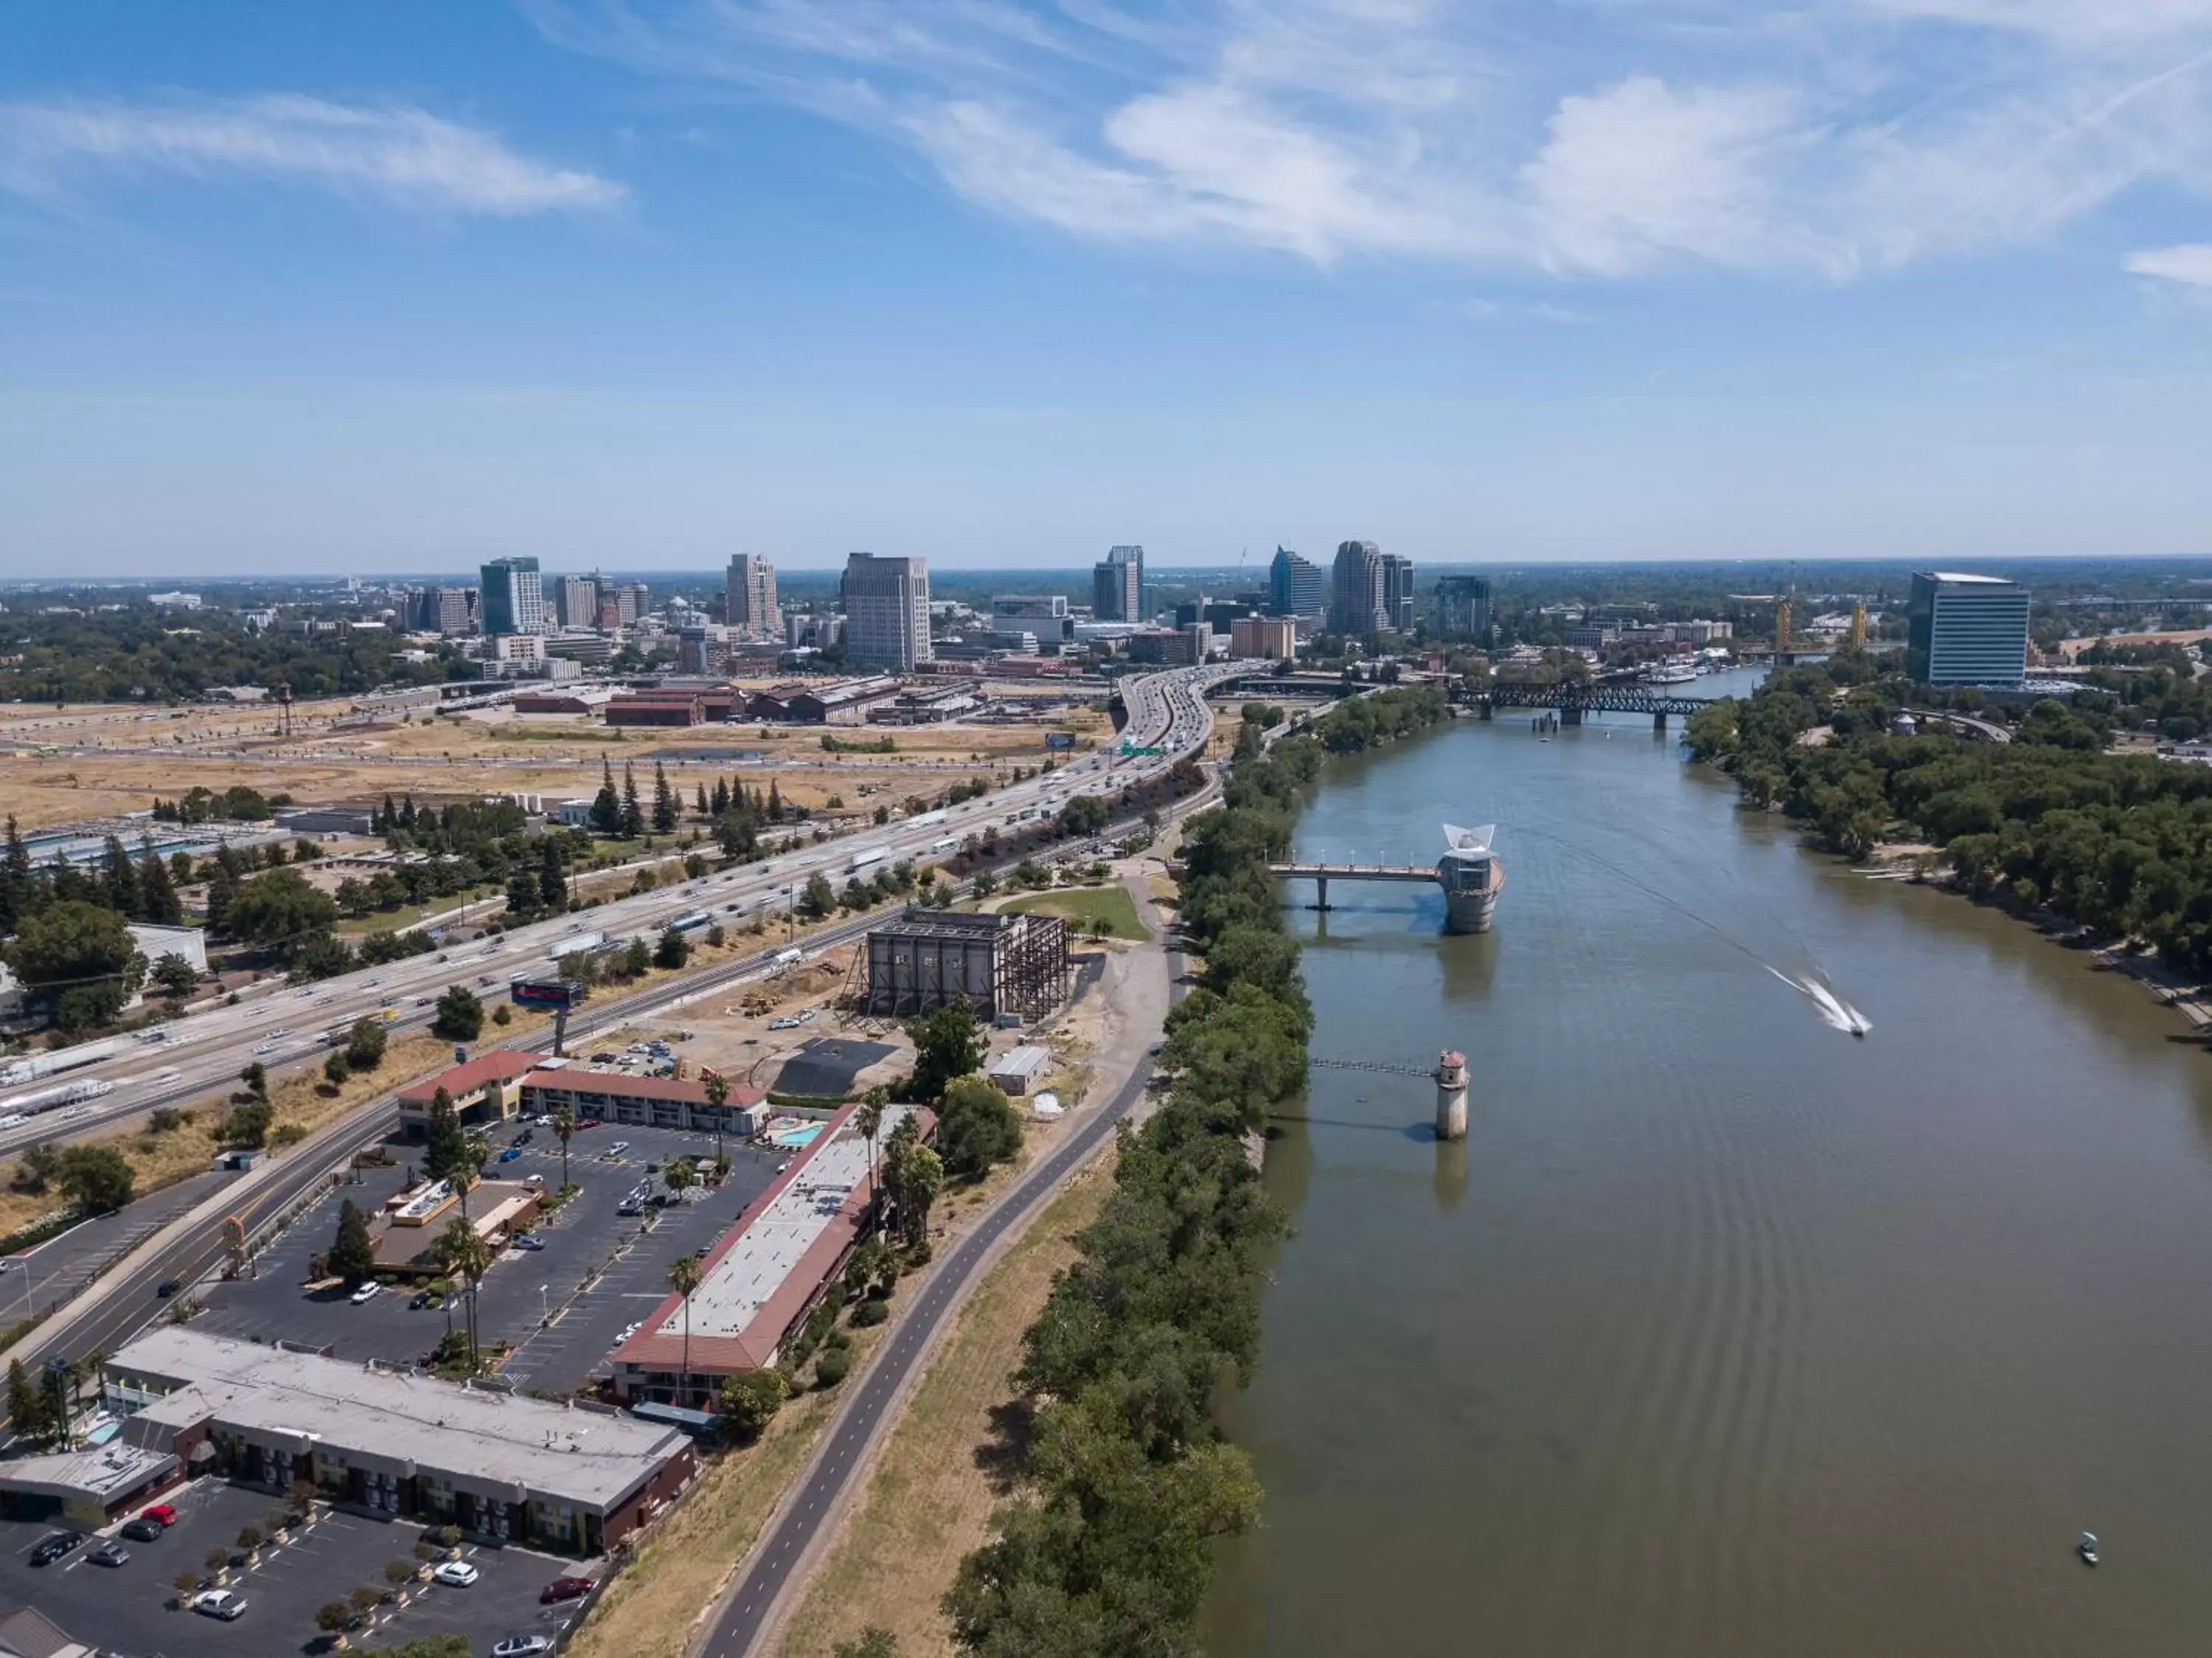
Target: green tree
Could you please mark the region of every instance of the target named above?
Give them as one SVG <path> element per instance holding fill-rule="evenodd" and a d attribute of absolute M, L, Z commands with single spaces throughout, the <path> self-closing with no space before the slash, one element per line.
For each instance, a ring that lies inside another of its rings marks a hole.
<path fill-rule="evenodd" d="M 641 837 L 644 832 L 645 820 L 640 803 L 633 768 L 626 764 L 623 778 L 620 832 L 624 838 L 635 839 Z"/>
<path fill-rule="evenodd" d="M 118 912 L 85 900 L 66 899 L 52 903 L 21 921 L 15 941 L 6 948 L 7 960 L 29 997 L 45 1009 L 56 1027 L 70 1033 L 92 1028 L 112 1020 L 138 986 L 147 966 Z"/>
<path fill-rule="evenodd" d="M 453 984 L 441 996 L 436 1004 L 432 1033 L 445 1041 L 468 1042 L 477 1039 L 483 1026 L 483 1003 L 471 989 L 463 984 Z"/>
<path fill-rule="evenodd" d="M 143 839 L 137 873 L 139 917 L 151 924 L 172 926 L 181 924 L 184 918 L 182 903 L 176 892 L 169 867 L 154 849 L 150 839 Z"/>
<path fill-rule="evenodd" d="M 801 893 L 798 905 L 800 913 L 811 920 L 819 920 L 828 916 L 836 906 L 836 893 L 826 877 L 818 871 L 810 876 Z"/>
<path fill-rule="evenodd" d="M 728 1081 L 718 1070 L 708 1069 L 702 1074 L 702 1088 L 708 1102 L 713 1112 L 716 1153 L 715 1166 L 718 1171 L 726 1171 L 728 1161 L 725 1149 L 725 1109 L 730 1091 Z"/>
<path fill-rule="evenodd" d="M 944 1182 L 945 1166 L 938 1155 L 909 1133 L 913 1119 L 903 1119 L 890 1138 L 883 1161 L 885 1191 L 896 1207 L 899 1237 L 910 1248 L 927 1243 L 929 1213 Z"/>
<path fill-rule="evenodd" d="M 559 840 L 549 834 L 542 840 L 538 885 L 539 905 L 550 913 L 566 910 L 568 900 L 568 889 Z"/>
<path fill-rule="evenodd" d="M 720 1386 L 720 1409 L 728 1431 L 739 1443 L 749 1443 L 757 1439 L 775 1417 L 789 1390 L 781 1371 L 771 1368 L 729 1376 Z"/>
<path fill-rule="evenodd" d="M 426 1145 L 422 1164 L 432 1179 L 447 1181 L 459 1190 L 474 1167 L 469 1161 L 469 1144 L 449 1093 L 441 1087 L 434 1092 L 426 1116 Z"/>
<path fill-rule="evenodd" d="M 444 1271 L 464 1280 L 467 1289 L 465 1327 L 471 1375 L 478 1368 L 477 1301 L 478 1288 L 493 1259 L 491 1249 L 464 1213 L 452 1218 L 441 1232 L 436 1247 L 440 1262 Z"/>
<path fill-rule="evenodd" d="M 681 969 L 688 960 L 690 948 L 688 938 L 681 930 L 671 925 L 662 934 L 653 956 L 653 965 L 665 969 Z"/>
<path fill-rule="evenodd" d="M 223 926 L 232 936 L 266 949 L 282 961 L 294 961 L 312 938 L 326 936 L 339 914 L 335 901 L 294 869 L 273 869 L 243 884 L 227 910 Z"/>
<path fill-rule="evenodd" d="M 10 1362 L 8 1372 L 8 1417 L 9 1425 L 18 1433 L 33 1441 L 42 1440 L 52 1432 L 52 1404 L 47 1394 L 33 1381 L 20 1358 Z"/>
<path fill-rule="evenodd" d="M 366 1217 L 349 1198 L 343 1200 L 335 1237 L 328 1256 L 328 1271 L 342 1279 L 349 1289 L 356 1289 L 373 1277 L 375 1270 L 374 1247 Z"/>
<path fill-rule="evenodd" d="M 166 953 L 154 961 L 150 975 L 152 982 L 169 1001 L 180 1003 L 196 987 L 198 978 L 198 972 L 185 958 L 174 953 Z"/>
<path fill-rule="evenodd" d="M 885 1111 L 886 1100 L 882 1090 L 872 1088 L 855 1108 L 853 1123 L 861 1134 L 867 1145 L 870 1187 L 869 1222 L 872 1228 L 880 1222 L 879 1181 L 877 1166 L 878 1143 Z"/>
<path fill-rule="evenodd" d="M 539 886 L 537 877 L 526 869 L 518 867 L 510 873 L 506 885 L 504 919 L 510 923 L 526 921 L 537 915 L 539 906 Z"/>
<path fill-rule="evenodd" d="M 900 1658 L 898 1643 L 896 1636 L 889 1630 L 880 1625 L 871 1624 L 865 1629 L 860 1636 L 851 1640 L 837 1642 L 834 1646 L 832 1658 Z"/>
<path fill-rule="evenodd" d="M 359 1071 L 373 1071 L 382 1063 L 387 1046 L 387 1031 L 385 1021 L 374 1016 L 363 1016 L 356 1021 L 349 1029 L 344 1053 L 350 1066 Z"/>
<path fill-rule="evenodd" d="M 264 1098 L 234 1106 L 216 1132 L 219 1143 L 256 1150 L 265 1147 L 273 1119 L 273 1106 Z"/>
<path fill-rule="evenodd" d="M 619 834 L 623 826 L 623 807 L 613 781 L 610 762 L 603 756 L 603 780 L 590 811 L 590 826 L 598 832 L 611 837 Z"/>
<path fill-rule="evenodd" d="M 123 1153 L 110 1144 L 76 1145 L 63 1150 L 55 1179 L 55 1185 L 84 1211 L 94 1214 L 106 1213 L 123 1209 L 132 1200 L 135 1181 L 133 1172 Z"/>
<path fill-rule="evenodd" d="M 671 833 L 677 826 L 679 816 L 678 802 L 669 782 L 664 765 L 657 761 L 655 766 L 651 821 L 656 833 Z"/>
<path fill-rule="evenodd" d="M 269 1092 L 266 1068 L 261 1062 L 254 1061 L 246 1065 L 240 1073 L 240 1079 L 245 1085 L 249 1094 L 259 1101 L 267 1102 Z"/>
<path fill-rule="evenodd" d="M 703 1272 L 702 1263 L 696 1257 L 686 1254 L 677 1258 L 668 1268 L 667 1279 L 669 1286 L 681 1299 L 684 1322 L 683 1354 L 678 1403 L 688 1407 L 690 1401 L 689 1350 L 689 1307 L 690 1299 L 699 1286 Z"/>
<path fill-rule="evenodd" d="M 985 1077 L 973 1073 L 956 1077 L 945 1086 L 939 1107 L 938 1151 L 948 1173 L 970 1180 L 981 1179 L 990 1168 L 1018 1155 L 1024 1133 L 1021 1119 L 1006 1094 Z"/>
<path fill-rule="evenodd" d="M 322 1070 L 326 1082 L 335 1087 L 341 1086 L 349 1080 L 353 1073 L 353 1068 L 343 1051 L 328 1055 Z"/>
<path fill-rule="evenodd" d="M 979 1070 L 984 1056 L 984 1044 L 977 1021 L 965 1000 L 958 1000 L 908 1021 L 904 1030 L 917 1051 L 909 1091 L 913 1098 L 926 1102 L 936 1102 L 951 1079 Z"/>
<path fill-rule="evenodd" d="M 641 936 L 634 936 L 628 942 L 623 959 L 626 976 L 633 979 L 642 975 L 650 968 L 653 953 Z"/>
<path fill-rule="evenodd" d="M 575 1116 L 570 1107 L 562 1105 L 554 1114 L 551 1127 L 561 1148 L 562 1178 L 562 1188 L 565 1192 L 570 1186 L 568 1157 L 570 1142 L 576 1130 Z"/>

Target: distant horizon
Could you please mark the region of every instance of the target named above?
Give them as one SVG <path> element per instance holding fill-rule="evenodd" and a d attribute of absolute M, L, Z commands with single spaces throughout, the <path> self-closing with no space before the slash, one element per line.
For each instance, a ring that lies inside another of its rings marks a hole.
<path fill-rule="evenodd" d="M 1413 558 L 1418 571 L 1476 572 L 1635 569 L 1730 569 L 1794 565 L 1810 571 L 1830 566 L 1942 569 L 2014 564 L 2106 565 L 2212 564 L 2212 551 L 2138 553 L 2039 553 L 1924 557 L 1893 553 L 1804 556 L 1780 552 L 1736 557 L 1639 557 L 1529 558 Z M 363 567 L 301 574 L 247 570 L 39 577 L 0 572 L 0 593 L 61 588 L 188 590 L 195 587 L 291 583 L 305 587 L 337 586 L 349 579 L 371 584 L 475 582 L 483 561 L 448 569 L 398 570 Z M 556 565 L 541 559 L 541 573 L 548 576 L 597 574 L 647 583 L 711 580 L 723 574 L 726 564 L 620 567 L 606 564 Z M 1087 581 L 1092 561 L 1065 564 L 941 564 L 931 561 L 930 576 L 951 580 L 989 579 L 1010 584 L 1024 576 Z M 1147 580 L 1193 576 L 1267 580 L 1267 561 L 1168 564 L 1146 558 Z M 787 565 L 765 554 L 780 578 L 835 580 L 843 564 Z M 1334 543 L 1322 555 L 1302 554 L 1324 568 L 1335 556 Z"/>

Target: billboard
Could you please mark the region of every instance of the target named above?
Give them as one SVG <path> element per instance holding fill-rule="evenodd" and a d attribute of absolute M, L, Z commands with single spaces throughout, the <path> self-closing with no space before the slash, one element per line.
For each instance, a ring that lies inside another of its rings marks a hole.
<path fill-rule="evenodd" d="M 1070 732 L 1054 731 L 1045 734 L 1045 746 L 1049 750 L 1072 750 L 1075 746 L 1076 741 L 1075 735 Z"/>
<path fill-rule="evenodd" d="M 510 998 L 516 1006 L 557 1009 L 571 1009 L 583 1002 L 587 993 L 586 987 L 574 981 L 541 978 L 516 978 L 510 983 Z"/>

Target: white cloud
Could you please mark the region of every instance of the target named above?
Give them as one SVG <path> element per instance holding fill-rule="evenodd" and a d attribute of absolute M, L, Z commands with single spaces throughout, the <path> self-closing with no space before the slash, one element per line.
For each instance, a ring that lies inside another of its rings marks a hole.
<path fill-rule="evenodd" d="M 623 186 L 592 174 L 550 167 L 514 152 L 493 134 L 406 107 L 352 105 L 282 94 L 234 101 L 173 102 L 153 107 L 107 101 L 0 104 L 0 185 L 29 194 L 57 196 L 82 174 L 99 170 L 204 178 L 237 174 L 307 185 L 410 207 L 495 216 L 607 208 L 623 198 Z"/>
<path fill-rule="evenodd" d="M 2136 253 L 2126 259 L 2125 268 L 2132 273 L 2195 286 L 2212 288 L 2212 244 L 2187 244 Z"/>
<path fill-rule="evenodd" d="M 2212 201 L 2212 0 L 1592 0 L 1582 8 L 1518 0 L 1468 6 L 1441 0 L 862 0 L 836 9 L 798 0 L 522 0 L 551 37 L 658 74 L 722 81 L 874 131 L 916 149 L 956 193 L 991 210 L 1096 240 L 1248 245 L 1329 265 L 1352 259 L 1409 259 L 1607 279 L 1695 266 L 1842 281 L 1929 259 L 1975 256 L 2059 237 L 2139 186 L 2157 185 Z"/>

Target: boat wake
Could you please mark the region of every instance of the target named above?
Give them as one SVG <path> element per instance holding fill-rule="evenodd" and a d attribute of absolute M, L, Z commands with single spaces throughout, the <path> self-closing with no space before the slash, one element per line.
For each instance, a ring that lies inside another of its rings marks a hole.
<path fill-rule="evenodd" d="M 1765 963 L 1769 972 L 1808 998 L 1828 1027 L 1857 1037 L 1864 1037 L 1872 1028 L 1871 1020 L 1814 977 L 1796 978 Z"/>

